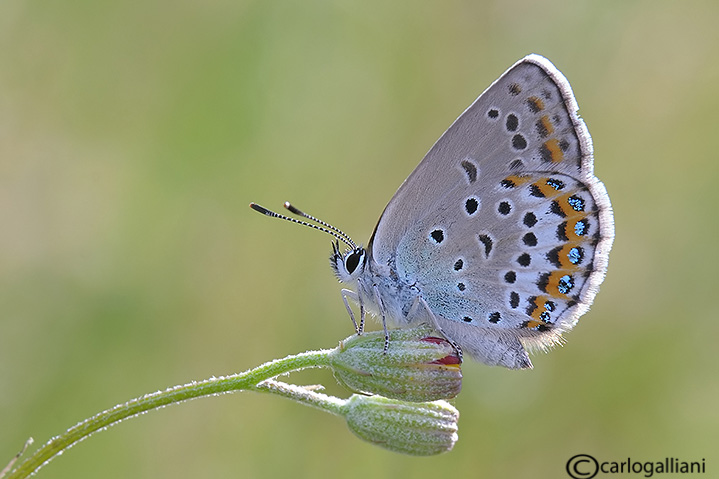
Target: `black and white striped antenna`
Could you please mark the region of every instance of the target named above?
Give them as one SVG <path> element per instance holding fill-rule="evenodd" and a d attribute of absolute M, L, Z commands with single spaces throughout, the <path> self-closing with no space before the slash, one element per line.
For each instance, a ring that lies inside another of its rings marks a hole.
<path fill-rule="evenodd" d="M 250 203 L 250 207 L 254 210 L 267 216 L 281 219 L 312 228 L 327 233 L 346 244 L 354 250 L 358 248 L 352 239 L 341 230 L 328 223 L 313 216 L 303 212 L 295 207 L 290 202 L 285 202 L 284 207 L 292 213 L 307 219 L 315 223 L 303 221 L 277 213 L 255 203 Z"/>

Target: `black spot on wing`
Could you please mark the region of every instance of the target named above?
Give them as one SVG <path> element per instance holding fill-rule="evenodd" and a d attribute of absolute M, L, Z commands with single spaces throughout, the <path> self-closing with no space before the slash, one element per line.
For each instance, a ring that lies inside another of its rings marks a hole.
<path fill-rule="evenodd" d="M 478 238 L 480 242 L 484 247 L 485 257 L 487 257 L 488 258 L 492 250 L 493 246 L 493 242 L 492 238 L 485 234 L 479 234 Z"/>
<path fill-rule="evenodd" d="M 477 180 L 478 172 L 477 166 L 472 162 L 466 159 L 461 161 L 461 165 L 465 172 L 468 178 L 469 183 L 473 183 Z"/>

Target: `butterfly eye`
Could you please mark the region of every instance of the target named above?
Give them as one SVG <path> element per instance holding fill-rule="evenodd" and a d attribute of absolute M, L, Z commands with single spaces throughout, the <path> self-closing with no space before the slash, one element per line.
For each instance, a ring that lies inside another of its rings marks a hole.
<path fill-rule="evenodd" d="M 354 250 L 346 257 L 344 261 L 346 270 L 350 275 L 354 273 L 364 256 L 364 249 L 359 248 Z"/>

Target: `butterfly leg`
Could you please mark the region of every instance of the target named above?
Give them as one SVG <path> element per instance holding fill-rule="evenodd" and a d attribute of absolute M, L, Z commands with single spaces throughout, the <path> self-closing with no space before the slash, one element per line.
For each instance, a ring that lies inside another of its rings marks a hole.
<path fill-rule="evenodd" d="M 358 293 L 348 289 L 342 289 L 341 292 L 342 298 L 348 312 L 357 334 L 360 335 L 362 334 L 364 327 L 365 312 L 363 303 Z M 350 307 L 348 299 L 352 300 L 360 305 L 360 321 L 359 325 L 357 324 L 354 313 L 351 307 Z"/>
<path fill-rule="evenodd" d="M 366 311 L 364 306 L 364 302 L 362 300 L 362 296 L 358 294 L 358 299 L 360 310 L 360 314 L 359 333 L 357 334 L 361 334 L 364 330 Z"/>
<path fill-rule="evenodd" d="M 427 303 L 422 296 L 417 296 L 414 301 L 407 316 L 410 317 L 416 310 L 420 306 L 422 306 L 429 316 L 431 324 L 452 346 L 456 351 L 459 357 L 460 363 L 463 358 L 463 353 L 461 348 L 441 327 L 436 317 Z"/>
<path fill-rule="evenodd" d="M 373 289 L 376 305 L 377 303 L 382 319 L 382 324 L 385 336 L 384 354 L 386 354 L 388 351 L 390 339 L 388 330 L 387 328 L 385 307 L 380 295 L 378 286 L 374 283 Z"/>

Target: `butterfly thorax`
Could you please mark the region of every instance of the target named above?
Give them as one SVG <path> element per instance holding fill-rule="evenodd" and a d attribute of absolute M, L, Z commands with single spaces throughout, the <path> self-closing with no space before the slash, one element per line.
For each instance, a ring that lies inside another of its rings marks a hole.
<path fill-rule="evenodd" d="M 417 302 L 422 294 L 421 288 L 417 281 L 399 274 L 392 261 L 387 264 L 378 263 L 369 255 L 364 272 L 357 278 L 357 292 L 362 303 L 369 311 L 376 315 L 384 313 L 387 324 L 396 327 L 402 327 L 428 319 L 422 313 L 422 309 L 417 307 Z"/>

